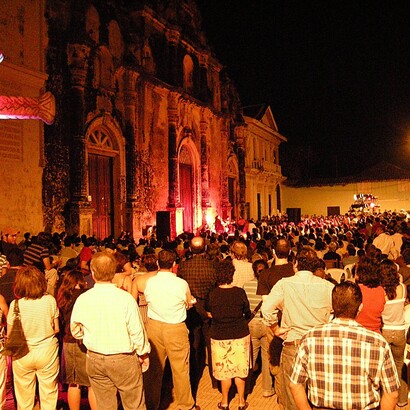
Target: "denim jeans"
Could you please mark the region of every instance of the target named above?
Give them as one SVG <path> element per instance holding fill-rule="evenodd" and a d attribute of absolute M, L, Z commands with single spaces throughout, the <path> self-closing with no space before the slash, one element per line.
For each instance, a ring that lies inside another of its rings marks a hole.
<path fill-rule="evenodd" d="M 290 383 L 290 377 L 292 373 L 292 367 L 294 358 L 297 352 L 298 348 L 297 346 L 289 345 L 285 345 L 282 350 L 280 362 L 280 392 L 276 392 L 280 395 L 279 398 L 279 402 L 283 405 L 286 410 L 298 410 L 296 405 L 289 387 Z"/>
<path fill-rule="evenodd" d="M 404 353 L 406 345 L 406 341 L 405 330 L 392 330 L 382 329 L 382 334 L 390 346 L 394 360 L 400 380 L 399 396 L 398 401 L 399 404 L 403 404 L 408 402 L 408 386 L 402 376 L 404 361 Z"/>
<path fill-rule="evenodd" d="M 260 350 L 261 355 L 262 369 L 262 389 L 265 391 L 270 391 L 272 388 L 272 378 L 270 373 L 269 362 L 269 344 L 267 334 L 267 327 L 263 322 L 261 318 L 256 317 L 250 321 L 249 325 L 252 347 L 253 368 L 255 368 L 255 364 Z"/>

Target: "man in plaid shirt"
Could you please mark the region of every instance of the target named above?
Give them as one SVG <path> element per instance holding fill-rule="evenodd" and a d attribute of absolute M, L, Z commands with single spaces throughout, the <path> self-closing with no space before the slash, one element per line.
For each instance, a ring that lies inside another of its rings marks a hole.
<path fill-rule="evenodd" d="M 186 323 L 189 331 L 190 349 L 190 365 L 191 388 L 195 396 L 205 366 L 206 350 L 207 348 L 210 355 L 210 347 L 208 334 L 209 328 L 209 319 L 205 310 L 205 301 L 209 293 L 216 285 L 216 273 L 214 261 L 209 260 L 205 252 L 206 248 L 204 237 L 196 236 L 190 240 L 190 249 L 193 255 L 192 259 L 189 259 L 181 261 L 178 268 L 178 276 L 187 281 L 192 295 L 197 300 L 192 309 L 188 309 Z M 210 373 L 213 387 L 217 387 L 217 382 L 213 377 L 210 368 Z"/>
<path fill-rule="evenodd" d="M 295 359 L 291 377 L 290 388 L 298 409 L 309 409 L 313 408 L 326 409 L 394 409 L 397 403 L 399 383 L 397 372 L 389 345 L 381 335 L 366 329 L 355 321 L 356 316 L 361 306 L 362 296 L 359 286 L 351 282 L 344 282 L 335 286 L 332 292 L 332 304 L 335 317 L 332 322 L 315 327 L 306 333 L 302 339 Z M 306 383 L 308 388 L 308 395 L 305 389 Z"/>

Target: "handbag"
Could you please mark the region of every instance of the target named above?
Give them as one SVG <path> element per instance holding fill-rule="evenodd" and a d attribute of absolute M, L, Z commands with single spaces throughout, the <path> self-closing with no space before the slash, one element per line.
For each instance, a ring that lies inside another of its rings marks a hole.
<path fill-rule="evenodd" d="M 248 324 L 256 315 L 256 314 L 259 310 L 260 309 L 263 302 L 264 301 L 260 301 L 253 311 L 252 310 L 251 315 L 249 319 L 248 320 Z"/>
<path fill-rule="evenodd" d="M 14 318 L 11 330 L 7 338 L 5 343 L 4 348 L 0 353 L 5 356 L 10 356 L 15 359 L 19 359 L 23 357 L 28 354 L 29 350 L 28 345 L 26 340 L 21 322 L 19 306 L 18 305 L 18 301 L 16 298 L 14 306 Z"/>

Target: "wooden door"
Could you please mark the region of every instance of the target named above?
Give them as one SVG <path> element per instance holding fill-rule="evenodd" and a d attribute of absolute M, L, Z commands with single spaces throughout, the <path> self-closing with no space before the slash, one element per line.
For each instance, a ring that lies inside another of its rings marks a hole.
<path fill-rule="evenodd" d="M 229 216 L 233 219 L 235 220 L 237 216 L 236 213 L 236 192 L 235 185 L 236 181 L 233 177 L 228 177 L 228 199 L 231 206 L 231 215 L 227 215 Z"/>
<path fill-rule="evenodd" d="M 95 210 L 93 217 L 93 231 L 97 238 L 102 240 L 113 233 L 113 189 L 112 185 L 113 175 L 113 158 L 99 155 L 89 154 L 88 160 L 89 164 L 89 189 L 92 201 L 92 206 Z"/>
<path fill-rule="evenodd" d="M 192 165 L 180 163 L 180 195 L 181 203 L 184 209 L 183 213 L 183 217 L 184 231 L 192 232 L 193 228 L 193 178 Z"/>

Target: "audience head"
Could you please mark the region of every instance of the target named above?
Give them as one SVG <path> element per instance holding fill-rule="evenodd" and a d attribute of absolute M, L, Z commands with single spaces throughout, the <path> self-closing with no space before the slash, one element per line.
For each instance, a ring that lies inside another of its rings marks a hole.
<path fill-rule="evenodd" d="M 259 259 L 255 261 L 254 261 L 252 265 L 252 268 L 256 279 L 259 279 L 259 275 L 260 275 L 262 271 L 268 268 L 268 266 L 267 262 L 263 259 Z"/>
<path fill-rule="evenodd" d="M 306 270 L 312 272 L 316 269 L 317 257 L 317 255 L 314 249 L 309 246 L 303 246 L 299 251 L 295 259 L 296 267 L 298 271 Z"/>
<path fill-rule="evenodd" d="M 336 251 L 338 247 L 338 246 L 337 242 L 331 241 L 328 246 L 329 247 L 329 251 L 332 252 L 336 252 Z"/>
<path fill-rule="evenodd" d="M 216 268 L 217 276 L 217 284 L 220 285 L 231 284 L 233 280 L 233 276 L 235 271 L 235 267 L 230 259 L 225 259 L 219 262 L 218 263 Z"/>
<path fill-rule="evenodd" d="M 160 251 L 158 255 L 158 264 L 160 269 L 166 269 L 170 270 L 173 267 L 176 260 L 176 255 L 174 251 L 165 249 L 165 250 Z"/>
<path fill-rule="evenodd" d="M 23 298 L 34 299 L 40 299 L 47 291 L 47 284 L 44 273 L 43 274 L 40 270 L 33 266 L 26 266 L 19 269 L 16 274 L 14 285 L 14 293 L 17 299 Z"/>
<path fill-rule="evenodd" d="M 359 286 L 353 282 L 347 281 L 335 285 L 332 292 L 332 305 L 335 317 L 340 318 L 355 319 L 358 313 L 362 303 L 362 294 Z"/>
<path fill-rule="evenodd" d="M 14 247 L 12 248 L 11 248 L 7 254 L 7 261 L 9 262 L 10 266 L 11 267 L 15 267 L 20 266 L 24 264 L 24 253 L 20 248 Z"/>
<path fill-rule="evenodd" d="M 375 288 L 381 285 L 380 270 L 380 263 L 375 259 L 367 257 L 363 257 L 363 258 L 359 260 L 357 264 L 355 273 L 357 281 L 357 283 L 362 284 L 370 288 Z"/>
<path fill-rule="evenodd" d="M 65 307 L 71 303 L 73 294 L 75 288 L 84 289 L 86 286 L 83 273 L 79 270 L 73 270 L 68 272 L 64 276 L 63 280 L 59 288 L 57 298 L 57 304 L 60 309 Z"/>
<path fill-rule="evenodd" d="M 141 260 L 142 265 L 146 268 L 148 272 L 150 272 L 158 270 L 157 257 L 155 253 L 156 252 L 152 253 L 143 254 Z"/>
<path fill-rule="evenodd" d="M 242 260 L 248 259 L 247 258 L 247 254 L 248 250 L 246 244 L 240 241 L 234 241 L 232 244 L 231 248 L 231 252 L 235 259 Z"/>
<path fill-rule="evenodd" d="M 8 227 L 3 230 L 3 238 L 4 242 L 11 244 L 15 244 L 16 242 L 17 237 L 19 233 L 20 232 L 16 229 L 11 227 Z"/>
<path fill-rule="evenodd" d="M 410 248 L 407 248 L 403 250 L 402 255 L 403 258 L 406 265 L 410 265 Z"/>
<path fill-rule="evenodd" d="M 287 259 L 289 255 L 291 250 L 291 246 L 289 241 L 285 238 L 281 238 L 277 240 L 275 248 L 275 252 L 277 257 L 281 259 Z"/>
<path fill-rule="evenodd" d="M 380 264 L 380 268 L 381 284 L 383 287 L 389 300 L 392 300 L 396 298 L 397 292 L 396 290 L 400 283 L 400 278 L 396 264 L 392 261 L 388 259 L 384 259 Z"/>
<path fill-rule="evenodd" d="M 354 245 L 349 243 L 347 247 L 347 251 L 350 257 L 351 256 L 355 256 L 356 254 L 356 250 Z"/>
<path fill-rule="evenodd" d="M 199 254 L 205 252 L 206 247 L 204 238 L 200 236 L 194 236 L 190 241 L 190 248 L 192 253 L 195 254 Z"/>
<path fill-rule="evenodd" d="M 314 259 L 313 266 L 313 270 L 312 271 L 314 275 L 323 278 L 321 279 L 325 279 L 327 275 L 326 274 L 326 264 L 323 259 L 317 257 Z"/>
<path fill-rule="evenodd" d="M 92 273 L 95 281 L 100 282 L 111 282 L 116 272 L 117 262 L 113 254 L 105 252 L 99 252 L 94 254 L 91 260 L 90 267 Z"/>

